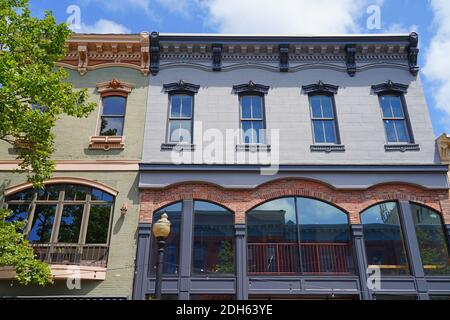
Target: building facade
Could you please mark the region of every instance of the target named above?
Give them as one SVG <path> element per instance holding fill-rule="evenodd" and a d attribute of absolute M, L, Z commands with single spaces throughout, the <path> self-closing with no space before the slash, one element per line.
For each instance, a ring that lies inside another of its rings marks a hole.
<path fill-rule="evenodd" d="M 150 75 L 142 161 L 139 167 L 140 212 L 133 298 L 139 299 L 151 298 L 155 287 L 156 244 L 151 235 L 152 224 L 165 212 L 172 223 L 172 232 L 167 242 L 164 266 L 163 295 L 168 299 L 323 299 L 327 298 L 360 299 L 406 298 L 419 299 L 444 298 L 450 294 L 449 242 L 450 218 L 447 166 L 441 165 L 419 76 L 417 34 L 410 35 L 307 37 L 152 34 L 150 38 Z"/>
<path fill-rule="evenodd" d="M 74 35 L 67 43 L 68 52 L 66 58 L 58 64 L 69 71 L 69 80 L 76 88 L 88 88 L 91 100 L 99 105 L 86 119 L 64 117 L 58 121 L 54 131 L 56 136 L 54 157 L 56 168 L 52 179 L 46 181 L 44 190 L 32 190 L 24 175 L 12 172 L 17 168 L 16 153 L 20 145 L 12 146 L 0 143 L 0 205 L 7 205 L 14 213 L 12 219 L 27 219 L 26 236 L 34 248 L 38 257 L 50 264 L 55 284 L 44 287 L 32 286 L 22 286 L 15 281 L 15 274 L 8 267 L 0 270 L 0 297 L 68 297 L 129 299 L 132 295 L 132 289 L 139 207 L 138 166 L 141 159 L 147 98 L 149 50 L 149 34 L 133 35 Z M 79 285 L 75 282 L 75 278 L 81 279 Z"/>

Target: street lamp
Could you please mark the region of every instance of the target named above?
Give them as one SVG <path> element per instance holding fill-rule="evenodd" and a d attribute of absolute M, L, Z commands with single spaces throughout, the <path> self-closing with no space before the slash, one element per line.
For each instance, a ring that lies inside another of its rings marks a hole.
<path fill-rule="evenodd" d="M 164 249 L 166 242 L 166 240 L 170 233 L 170 227 L 171 223 L 168 219 L 168 216 L 166 212 L 164 212 L 159 220 L 154 224 L 152 229 L 154 237 L 156 238 L 158 247 L 157 268 L 156 273 L 155 296 L 156 300 L 161 300 L 162 290 L 162 277 L 163 271 L 164 253 Z"/>

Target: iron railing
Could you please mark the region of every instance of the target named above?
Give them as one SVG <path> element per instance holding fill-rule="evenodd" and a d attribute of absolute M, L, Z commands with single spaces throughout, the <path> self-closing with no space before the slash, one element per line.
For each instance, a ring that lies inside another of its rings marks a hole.
<path fill-rule="evenodd" d="M 74 265 L 87 266 L 93 266 L 106 267 L 107 263 L 108 249 L 109 249 L 108 245 L 96 244 L 70 244 L 58 243 L 56 244 L 31 244 L 34 250 L 37 258 L 50 264 Z"/>
<path fill-rule="evenodd" d="M 310 275 L 349 275 L 354 274 L 354 268 L 352 252 L 352 245 L 349 243 L 292 243 L 248 243 L 248 254 L 249 274 L 256 275 L 292 275 L 300 273 Z"/>

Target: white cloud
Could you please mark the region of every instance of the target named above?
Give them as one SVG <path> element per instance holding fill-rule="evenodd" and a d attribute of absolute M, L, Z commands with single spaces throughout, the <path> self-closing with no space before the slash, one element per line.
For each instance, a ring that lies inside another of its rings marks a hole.
<path fill-rule="evenodd" d="M 81 28 L 73 30 L 74 31 L 78 33 L 87 33 L 108 34 L 116 34 L 131 33 L 131 30 L 124 26 L 113 21 L 108 20 L 104 19 L 99 19 L 96 23 L 92 25 L 87 25 L 83 24 L 82 23 Z"/>
<path fill-rule="evenodd" d="M 402 24 L 398 23 L 394 23 L 390 25 L 389 25 L 387 29 L 383 32 L 390 33 L 404 33 L 419 32 L 419 28 L 418 25 L 411 25 L 408 27 L 407 27 Z"/>
<path fill-rule="evenodd" d="M 352 33 L 360 30 L 356 21 L 366 13 L 367 0 L 241 0 L 190 0 L 194 3 L 198 3 L 207 13 L 207 23 L 223 33 L 235 33 L 296 34 Z"/>
<path fill-rule="evenodd" d="M 436 108 L 446 112 L 449 117 L 445 120 L 448 123 L 450 119 L 450 101 L 449 97 L 450 89 L 450 60 L 448 57 L 448 52 L 450 52 L 450 1 L 446 0 L 431 0 L 431 6 L 434 13 L 434 21 L 436 33 L 431 42 L 425 57 L 426 61 L 424 71 L 426 78 L 432 82 L 433 97 L 436 104 Z M 447 129 L 450 129 L 450 125 L 447 124 Z"/>

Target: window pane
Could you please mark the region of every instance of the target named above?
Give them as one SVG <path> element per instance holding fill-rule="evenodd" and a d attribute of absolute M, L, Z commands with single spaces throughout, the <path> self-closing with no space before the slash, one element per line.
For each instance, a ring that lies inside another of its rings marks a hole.
<path fill-rule="evenodd" d="M 113 196 L 109 194 L 98 189 L 93 188 L 91 192 L 91 200 L 95 201 L 99 201 L 112 202 L 113 200 Z"/>
<path fill-rule="evenodd" d="M 327 120 L 323 122 L 325 135 L 325 139 L 327 143 L 337 143 L 337 141 L 335 131 L 335 122 L 332 120 Z"/>
<path fill-rule="evenodd" d="M 171 118 L 179 118 L 181 115 L 181 96 L 177 95 L 173 95 L 171 98 Z"/>
<path fill-rule="evenodd" d="M 248 253 L 248 272 L 251 274 L 295 274 L 299 272 L 299 265 L 297 229 L 297 222 L 294 198 L 285 198 L 268 202 L 248 212 L 247 217 Z"/>
<path fill-rule="evenodd" d="M 252 121 L 242 121 L 242 131 L 243 143 L 247 144 L 251 143 L 255 143 L 256 139 L 256 134 L 252 127 Z"/>
<path fill-rule="evenodd" d="M 395 125 L 398 138 L 398 142 L 405 142 L 405 143 L 409 142 L 406 124 L 404 120 L 395 120 L 394 123 Z"/>
<path fill-rule="evenodd" d="M 84 201 L 86 198 L 86 196 L 88 189 L 87 187 L 74 185 L 66 185 L 65 188 L 65 200 L 74 201 Z"/>
<path fill-rule="evenodd" d="M 262 98 L 258 96 L 253 96 L 252 99 L 252 117 L 255 119 L 263 119 L 263 113 Z"/>
<path fill-rule="evenodd" d="M 33 197 L 34 191 L 33 189 L 28 189 L 14 194 L 6 198 L 6 202 L 11 201 L 31 201 Z"/>
<path fill-rule="evenodd" d="M 192 114 L 192 97 L 190 96 L 182 96 L 182 111 L 181 116 L 185 118 L 191 118 Z"/>
<path fill-rule="evenodd" d="M 388 96 L 381 96 L 380 100 L 381 102 L 381 106 L 384 118 L 392 118 L 393 116 L 390 103 L 390 97 Z"/>
<path fill-rule="evenodd" d="M 111 212 L 111 205 L 91 205 L 87 230 L 86 239 L 86 244 L 105 244 L 107 243 L 109 227 L 109 223 Z"/>
<path fill-rule="evenodd" d="M 241 99 L 241 107 L 242 105 L 241 115 L 242 119 L 250 119 L 251 117 L 251 96 L 243 96 Z"/>
<path fill-rule="evenodd" d="M 82 205 L 64 205 L 61 220 L 58 237 L 58 242 L 65 243 L 79 243 L 79 238 L 84 206 Z"/>
<path fill-rule="evenodd" d="M 439 214 L 425 207 L 414 204 L 411 204 L 411 207 L 421 254 L 422 260 L 424 267 L 425 274 L 430 275 L 450 275 L 450 265 L 447 238 L 445 235 L 442 220 Z"/>
<path fill-rule="evenodd" d="M 32 243 L 49 243 L 50 241 L 53 224 L 56 210 L 56 205 L 37 205 L 35 211 L 34 217 L 31 229 L 28 235 L 28 240 Z"/>
<path fill-rule="evenodd" d="M 191 143 L 191 120 L 171 120 L 169 124 L 169 128 L 170 132 L 169 140 L 170 142 L 183 143 Z"/>
<path fill-rule="evenodd" d="M 403 118 L 404 116 L 403 110 L 400 97 L 398 97 L 392 96 L 391 98 L 390 96 L 390 101 L 393 113 L 393 116 L 397 118 Z"/>
<path fill-rule="evenodd" d="M 325 134 L 323 125 L 323 121 L 319 120 L 313 120 L 314 139 L 315 143 L 324 143 L 326 142 L 325 138 Z"/>
<path fill-rule="evenodd" d="M 253 121 L 253 126 L 255 138 L 254 143 L 265 143 L 265 137 L 264 126 L 263 121 Z"/>
<path fill-rule="evenodd" d="M 233 213 L 219 206 L 207 202 L 195 201 L 194 224 L 193 257 L 193 273 L 202 275 L 215 274 L 235 274 L 234 253 L 234 217 Z"/>
<path fill-rule="evenodd" d="M 30 205 L 28 204 L 21 204 L 19 205 L 8 205 L 8 209 L 13 212 L 12 213 L 6 220 L 6 222 L 20 221 L 20 222 L 28 219 L 28 214 Z"/>
<path fill-rule="evenodd" d="M 354 265 L 351 240 L 348 217 L 346 213 L 326 203 L 312 199 L 304 198 L 297 198 L 300 228 L 300 245 L 302 261 L 302 269 L 303 273 L 312 274 L 331 274 L 335 275 L 344 274 L 354 274 Z"/>
<path fill-rule="evenodd" d="M 321 96 L 311 96 L 310 100 L 312 113 L 313 118 L 322 118 L 321 101 Z"/>
<path fill-rule="evenodd" d="M 121 136 L 123 132 L 123 128 L 124 118 L 122 117 L 115 117 L 113 118 L 109 117 L 102 117 L 101 122 L 100 136 Z"/>
<path fill-rule="evenodd" d="M 410 274 L 407 259 L 401 227 L 397 203 L 396 202 L 385 203 L 372 207 L 361 214 L 361 220 L 363 225 L 366 253 L 369 267 L 374 266 L 380 267 L 382 275 L 406 275 Z"/>
<path fill-rule="evenodd" d="M 60 185 L 48 185 L 43 189 L 39 189 L 37 192 L 37 199 L 40 200 L 58 200 L 59 198 L 59 194 L 62 188 Z"/>
<path fill-rule="evenodd" d="M 394 122 L 393 120 L 386 120 L 384 121 L 386 133 L 388 142 L 398 142 L 398 140 L 396 134 Z"/>
<path fill-rule="evenodd" d="M 122 115 L 122 117 L 125 113 L 126 99 L 125 97 L 115 96 L 109 96 L 111 97 L 107 97 L 103 98 L 103 115 Z"/>
<path fill-rule="evenodd" d="M 327 96 L 323 96 L 321 97 L 322 105 L 323 117 L 326 118 L 334 118 L 334 114 L 332 104 L 331 97 Z"/>

